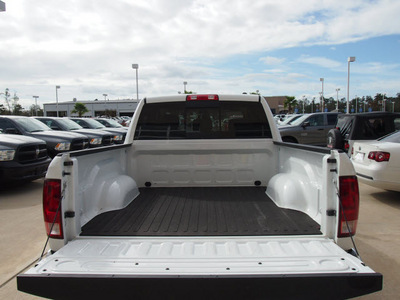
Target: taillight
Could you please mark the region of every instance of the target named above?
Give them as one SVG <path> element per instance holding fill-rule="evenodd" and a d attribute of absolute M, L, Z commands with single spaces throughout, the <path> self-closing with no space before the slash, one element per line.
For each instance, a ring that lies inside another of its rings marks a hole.
<path fill-rule="evenodd" d="M 47 235 L 52 238 L 63 239 L 62 221 L 61 214 L 61 180 L 49 179 L 44 181 L 43 194 L 43 205 L 44 219 Z"/>
<path fill-rule="evenodd" d="M 348 142 L 345 142 L 344 145 L 344 149 L 347 150 L 351 147 L 350 146 Z"/>
<path fill-rule="evenodd" d="M 340 200 L 341 202 L 339 206 L 339 220 L 338 237 L 347 237 L 355 235 L 356 231 L 359 211 L 359 194 L 358 181 L 356 176 L 342 176 L 339 180 L 339 186 Z"/>
<path fill-rule="evenodd" d="M 205 100 L 219 100 L 219 99 L 218 95 L 210 95 L 204 94 L 206 95 L 199 95 L 191 94 L 186 97 L 187 102 L 188 101 Z"/>
<path fill-rule="evenodd" d="M 368 154 L 368 158 L 377 162 L 389 161 L 390 157 L 390 153 L 386 152 L 377 151 L 373 151 Z"/>

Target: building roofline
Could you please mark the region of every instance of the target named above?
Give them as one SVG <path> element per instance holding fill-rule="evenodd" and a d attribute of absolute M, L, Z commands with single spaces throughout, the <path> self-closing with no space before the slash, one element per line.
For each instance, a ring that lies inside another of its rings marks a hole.
<path fill-rule="evenodd" d="M 108 101 L 100 100 L 84 100 L 70 101 L 58 102 L 58 104 L 58 105 L 67 104 L 81 103 L 84 104 L 94 104 L 98 103 L 102 104 L 107 103 L 137 103 L 139 102 L 135 99 L 122 99 L 120 100 L 106 100 Z M 46 103 L 43 103 L 43 105 L 56 105 L 57 103 L 57 102 L 50 102 Z"/>

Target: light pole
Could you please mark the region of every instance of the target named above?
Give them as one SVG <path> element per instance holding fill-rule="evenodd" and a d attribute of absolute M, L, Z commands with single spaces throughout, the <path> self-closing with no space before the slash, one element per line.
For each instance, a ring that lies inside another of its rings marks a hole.
<path fill-rule="evenodd" d="M 185 81 L 183 82 L 184 88 L 184 94 L 186 94 L 186 89 L 187 81 Z"/>
<path fill-rule="evenodd" d="M 33 96 L 33 97 L 35 100 L 35 116 L 37 116 L 37 98 L 38 100 L 39 96 Z"/>
<path fill-rule="evenodd" d="M 346 110 L 347 110 L 346 112 L 347 114 L 351 113 L 349 111 L 349 93 L 350 77 L 350 62 L 354 62 L 356 59 L 356 57 L 348 57 L 348 71 L 347 88 L 347 105 Z"/>
<path fill-rule="evenodd" d="M 138 93 L 139 95 L 138 90 L 138 71 L 139 65 L 137 64 L 132 64 L 132 68 L 136 70 L 136 89 L 137 97 L 137 101 L 139 100 Z"/>
<path fill-rule="evenodd" d="M 366 111 L 366 105 L 365 101 L 366 103 L 366 98 L 362 97 L 363 105 L 363 113 L 367 112 Z"/>
<path fill-rule="evenodd" d="M 385 95 L 387 94 L 383 93 L 382 98 L 383 98 L 382 101 L 382 111 L 384 112 L 386 110 L 385 103 Z"/>
<path fill-rule="evenodd" d="M 302 112 L 304 115 L 305 101 L 305 95 L 303 95 L 302 97 L 303 107 Z"/>
<path fill-rule="evenodd" d="M 58 102 L 58 89 L 60 89 L 60 86 L 56 86 L 56 103 L 57 117 L 59 117 Z"/>
<path fill-rule="evenodd" d="M 321 99 L 322 103 L 321 104 L 322 110 L 320 111 L 324 112 L 324 78 L 320 78 L 320 80 L 322 84 Z"/>
<path fill-rule="evenodd" d="M 336 88 L 337 96 L 336 111 L 338 111 L 339 101 L 338 94 L 340 90 L 340 88 Z"/>
<path fill-rule="evenodd" d="M 312 98 L 311 112 L 312 114 L 314 111 L 315 97 Z"/>
<path fill-rule="evenodd" d="M 320 97 L 320 101 L 318 111 L 320 108 L 322 113 L 323 111 L 322 96 L 322 92 L 319 92 Z"/>

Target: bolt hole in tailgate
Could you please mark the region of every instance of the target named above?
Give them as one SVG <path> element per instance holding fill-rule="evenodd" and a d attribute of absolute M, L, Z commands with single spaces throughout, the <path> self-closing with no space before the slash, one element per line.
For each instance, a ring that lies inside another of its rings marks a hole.
<path fill-rule="evenodd" d="M 323 237 L 316 222 L 302 212 L 278 208 L 265 194 L 265 187 L 241 187 L 237 188 L 142 188 L 140 196 L 124 209 L 105 213 L 96 217 L 83 227 L 81 236 L 69 243 L 60 250 L 44 259 L 26 273 L 18 276 L 18 290 L 45 297 L 61 299 L 99 298 L 172 299 L 223 299 L 227 298 L 236 299 L 303 299 L 339 299 L 353 297 L 381 290 L 383 277 L 363 264 L 360 260 L 345 252 L 331 240 Z"/>

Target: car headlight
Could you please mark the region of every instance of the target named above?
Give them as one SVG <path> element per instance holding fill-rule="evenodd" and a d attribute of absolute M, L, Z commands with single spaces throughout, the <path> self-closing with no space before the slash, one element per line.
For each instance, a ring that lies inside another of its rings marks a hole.
<path fill-rule="evenodd" d="M 70 147 L 71 143 L 70 143 L 62 142 L 64 143 L 59 143 L 55 146 L 55 150 L 60 151 L 66 151 L 70 150 Z"/>
<path fill-rule="evenodd" d="M 93 138 L 90 140 L 90 144 L 93 145 L 100 145 L 102 143 L 102 139 L 100 138 Z"/>
<path fill-rule="evenodd" d="M 0 161 L 10 161 L 14 159 L 15 154 L 15 150 L 0 150 Z"/>
<path fill-rule="evenodd" d="M 121 141 L 122 139 L 122 135 L 115 135 L 113 139 L 117 141 Z"/>

